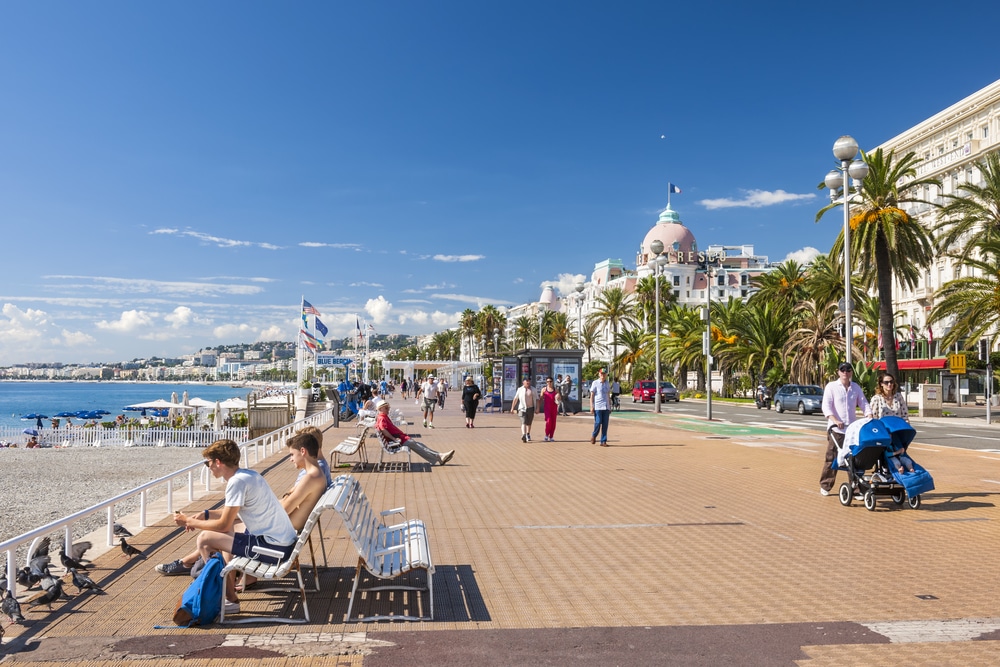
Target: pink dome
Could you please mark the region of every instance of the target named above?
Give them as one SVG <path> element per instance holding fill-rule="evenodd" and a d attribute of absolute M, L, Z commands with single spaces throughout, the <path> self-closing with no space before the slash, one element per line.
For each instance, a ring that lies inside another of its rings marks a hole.
<path fill-rule="evenodd" d="M 686 257 L 689 252 L 697 252 L 697 242 L 691 231 L 682 224 L 676 212 L 667 207 L 661 214 L 657 223 L 648 231 L 641 245 L 642 263 L 647 261 L 655 255 L 650 248 L 650 244 L 655 240 L 661 241 L 664 246 L 664 253 L 682 252 Z"/>

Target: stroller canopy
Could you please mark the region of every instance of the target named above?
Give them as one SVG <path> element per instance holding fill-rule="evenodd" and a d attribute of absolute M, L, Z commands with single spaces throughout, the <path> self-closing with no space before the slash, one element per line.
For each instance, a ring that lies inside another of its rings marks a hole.
<path fill-rule="evenodd" d="M 886 416 L 880 420 L 884 426 L 885 430 L 888 431 L 891 437 L 891 442 L 895 449 L 907 447 L 914 439 L 916 432 L 911 425 L 901 418 L 893 416 Z"/>

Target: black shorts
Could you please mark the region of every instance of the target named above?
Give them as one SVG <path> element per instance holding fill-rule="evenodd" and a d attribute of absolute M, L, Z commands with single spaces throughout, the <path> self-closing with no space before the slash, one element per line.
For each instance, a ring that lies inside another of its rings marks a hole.
<path fill-rule="evenodd" d="M 233 542 L 232 555 L 238 557 L 247 557 L 264 563 L 275 564 L 282 560 L 290 555 L 294 548 L 294 543 L 287 546 L 279 546 L 270 544 L 264 537 L 252 535 L 249 532 L 235 533 Z M 281 551 L 284 554 L 281 559 L 275 557 L 269 554 L 259 553 L 252 550 L 255 546 Z"/>

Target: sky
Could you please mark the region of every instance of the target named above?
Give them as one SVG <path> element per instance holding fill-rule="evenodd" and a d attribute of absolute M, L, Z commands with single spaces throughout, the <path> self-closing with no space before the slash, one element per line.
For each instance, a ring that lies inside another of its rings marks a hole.
<path fill-rule="evenodd" d="M 0 365 L 31 362 L 96 363 L 193 353 L 204 346 L 296 338 L 302 297 L 318 309 L 332 339 L 351 335 L 359 318 L 380 333 L 425 334 L 455 326 L 463 309 L 537 302 L 545 282 L 567 291 L 604 259 L 621 259 L 631 269 L 641 241 L 667 203 L 668 182 L 682 189 L 670 202 L 701 246 L 749 244 L 773 262 L 829 251 L 843 220 L 835 213 L 813 222 L 828 196 L 816 187 L 835 164 L 830 147 L 844 133 L 871 149 L 1000 78 L 990 27 L 1000 21 L 1000 4 L 984 3 L 961 14 L 925 0 L 833 5 L 798 2 L 661 2 L 386 0 L 378 2 L 60 2 L 0 3 L 0 325 Z"/>

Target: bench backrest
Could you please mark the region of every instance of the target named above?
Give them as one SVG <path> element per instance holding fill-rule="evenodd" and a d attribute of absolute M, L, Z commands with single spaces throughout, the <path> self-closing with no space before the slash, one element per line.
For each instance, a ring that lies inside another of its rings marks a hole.
<path fill-rule="evenodd" d="M 379 529 L 382 525 L 381 519 L 373 510 L 357 479 L 351 476 L 340 476 L 337 481 L 343 480 L 342 490 L 333 506 L 342 519 L 350 537 L 359 555 L 368 563 L 374 562 L 375 552 L 378 548 Z"/>

